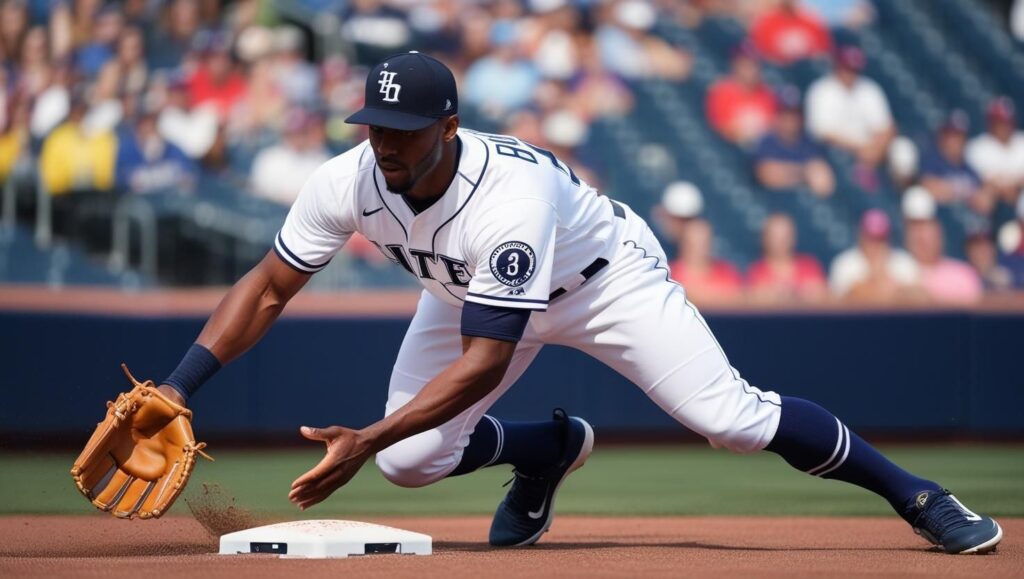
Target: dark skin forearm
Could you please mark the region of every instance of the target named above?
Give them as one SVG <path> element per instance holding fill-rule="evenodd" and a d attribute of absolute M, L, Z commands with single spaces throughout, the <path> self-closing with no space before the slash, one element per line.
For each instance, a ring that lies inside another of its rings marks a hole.
<path fill-rule="evenodd" d="M 289 301 L 305 284 L 311 276 L 296 271 L 288 266 L 271 251 L 264 259 L 233 286 L 221 301 L 205 325 L 196 342 L 205 347 L 223 364 L 227 364 L 255 345 L 271 326 Z M 163 384 L 158 390 L 180 404 L 185 403 L 176 390 Z"/>
<path fill-rule="evenodd" d="M 303 510 L 320 502 L 351 479 L 371 455 L 400 441 L 445 423 L 481 400 L 498 386 L 506 372 L 516 347 L 515 343 L 478 337 L 463 338 L 464 354 L 432 380 L 406 405 L 380 421 L 361 430 L 354 430 L 336 426 L 319 429 L 303 427 L 301 432 L 306 438 L 326 442 L 327 454 L 315 467 L 294 481 L 288 498 Z"/>
<path fill-rule="evenodd" d="M 375 442 L 373 452 L 382 450 L 401 440 L 444 424 L 483 398 L 497 387 L 506 372 L 516 344 L 497 340 L 479 339 L 492 343 L 473 348 L 469 347 L 469 338 L 464 337 L 464 354 L 425 386 L 409 403 L 387 417 L 363 430 Z"/>

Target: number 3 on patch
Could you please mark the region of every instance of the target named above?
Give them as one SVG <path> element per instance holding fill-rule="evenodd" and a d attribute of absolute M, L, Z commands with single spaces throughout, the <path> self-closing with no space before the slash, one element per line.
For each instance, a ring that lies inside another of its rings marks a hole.
<path fill-rule="evenodd" d="M 526 243 L 515 241 L 511 241 L 502 244 L 495 249 L 490 258 L 490 269 L 495 278 L 504 285 L 512 287 L 517 287 L 526 283 L 533 275 L 535 268 L 535 254 L 532 248 Z"/>

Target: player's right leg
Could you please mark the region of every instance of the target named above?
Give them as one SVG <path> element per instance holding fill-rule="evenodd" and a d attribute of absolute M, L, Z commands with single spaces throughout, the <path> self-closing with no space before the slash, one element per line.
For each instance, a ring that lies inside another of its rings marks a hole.
<path fill-rule="evenodd" d="M 489 466 L 509 464 L 515 468 L 514 483 L 496 512 L 490 535 L 490 542 L 501 547 L 534 543 L 551 525 L 555 495 L 561 482 L 585 461 L 593 446 L 593 431 L 582 419 L 567 416 L 558 409 L 551 420 L 532 422 L 512 422 L 485 415 L 486 411 L 523 373 L 542 346 L 528 327 L 502 381 L 494 391 L 475 405 L 444 425 L 404 440 L 378 453 L 376 461 L 385 478 L 400 486 L 415 487 L 430 484 L 447 476 L 458 476 Z M 386 411 L 392 413 L 413 398 L 426 383 L 458 358 L 462 351 L 460 330 L 461 310 L 446 304 L 424 292 L 401 348 L 392 374 Z"/>
<path fill-rule="evenodd" d="M 645 224 L 635 219 L 622 250 L 616 255 L 608 271 L 549 306 L 548 314 L 558 321 L 554 341 L 579 348 L 605 363 L 638 385 L 660 407 L 684 425 L 707 438 L 712 445 L 744 454 L 764 449 L 777 453 L 793 467 L 812 475 L 846 481 L 880 494 L 921 535 L 953 553 L 991 550 L 1000 540 L 1003 532 L 991 518 L 975 515 L 935 483 L 912 475 L 886 459 L 828 411 L 808 401 L 779 395 L 750 386 L 732 366 L 701 315 L 687 300 L 681 287 L 667 280 L 664 253 Z M 543 323 L 537 329 L 545 335 Z"/>
<path fill-rule="evenodd" d="M 376 461 L 385 478 L 399 486 L 412 487 L 425 486 L 448 476 L 461 466 L 459 474 L 494 464 L 516 464 L 545 459 L 545 450 L 555 445 L 545 444 L 535 452 L 526 452 L 532 442 L 551 439 L 557 435 L 557 426 L 549 422 L 537 424 L 506 423 L 503 433 L 508 448 L 504 454 L 498 452 L 498 439 L 491 444 L 486 440 L 501 421 L 483 415 L 525 370 L 543 345 L 531 339 L 528 330 L 515 352 L 506 375 L 500 384 L 482 400 L 445 424 L 401 441 L 377 454 Z M 391 376 L 385 413 L 390 414 L 409 402 L 428 382 L 457 360 L 462 353 L 461 324 L 461 309 L 445 303 L 424 291 L 399 351 Z"/>

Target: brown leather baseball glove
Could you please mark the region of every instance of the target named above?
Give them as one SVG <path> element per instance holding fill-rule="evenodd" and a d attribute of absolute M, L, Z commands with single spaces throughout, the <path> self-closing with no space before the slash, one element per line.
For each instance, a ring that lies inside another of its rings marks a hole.
<path fill-rule="evenodd" d="M 72 468 L 71 473 L 78 488 L 95 506 L 120 518 L 157 518 L 166 512 L 183 490 L 193 470 L 196 454 L 212 459 L 202 451 L 206 443 L 197 443 L 191 428 L 191 411 L 170 400 L 159 392 L 152 381 L 139 383 L 122 363 L 122 369 L 134 387 L 131 391 L 120 394 L 114 402 L 108 402 L 106 418 L 99 424 Z"/>

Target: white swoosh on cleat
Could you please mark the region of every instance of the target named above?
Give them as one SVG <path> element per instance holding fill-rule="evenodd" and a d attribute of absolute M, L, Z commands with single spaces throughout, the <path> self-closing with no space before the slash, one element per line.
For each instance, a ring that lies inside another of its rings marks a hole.
<path fill-rule="evenodd" d="M 543 516 L 544 511 L 547 503 L 548 498 L 546 494 L 544 500 L 539 508 L 536 512 L 531 511 L 527 513 L 530 518 L 536 520 Z"/>
<path fill-rule="evenodd" d="M 956 503 L 963 512 L 965 514 L 965 518 L 969 521 L 977 522 L 982 520 L 982 517 L 971 511 L 966 507 L 953 495 L 949 495 L 952 500 Z"/>

